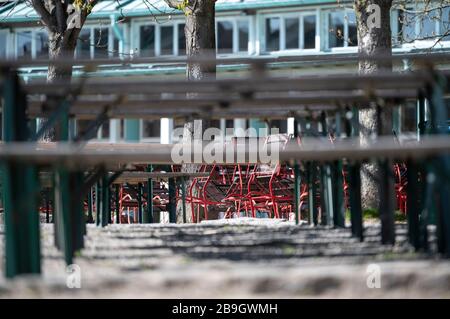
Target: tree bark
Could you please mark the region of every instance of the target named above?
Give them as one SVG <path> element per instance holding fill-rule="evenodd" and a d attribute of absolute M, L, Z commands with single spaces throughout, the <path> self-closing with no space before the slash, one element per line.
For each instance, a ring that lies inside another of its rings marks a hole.
<path fill-rule="evenodd" d="M 355 0 L 355 10 L 357 19 L 358 41 L 358 46 L 359 54 L 366 56 L 384 56 L 389 57 L 392 52 L 390 16 L 390 11 L 392 4 L 392 0 Z M 390 110 L 382 112 L 382 116 L 378 118 L 376 107 L 359 110 L 360 142 L 362 145 L 370 143 L 370 139 L 377 135 L 385 135 L 391 133 L 392 125 L 392 115 Z M 381 177 L 380 165 L 377 163 L 368 163 L 361 166 L 361 187 L 362 205 L 364 209 L 374 208 L 378 208 L 380 203 L 380 186 Z M 369 59 L 360 61 L 359 66 L 359 74 L 371 74 L 385 71 L 392 71 L 392 60 L 372 60 Z M 380 27 L 371 27 L 369 19 L 373 18 L 373 12 L 368 10 L 369 5 L 378 5 L 380 9 Z"/>
<path fill-rule="evenodd" d="M 55 61 L 61 59 L 70 59 L 74 58 L 74 52 L 76 47 L 76 43 L 79 32 L 79 30 L 72 30 L 71 34 L 68 40 L 65 39 L 64 33 L 55 32 L 49 31 L 49 57 L 50 61 Z M 72 75 L 72 66 L 68 65 L 61 66 L 50 62 L 47 77 L 47 83 L 62 82 L 70 82 Z"/>
<path fill-rule="evenodd" d="M 70 83 L 72 76 L 72 65 L 60 65 L 51 62 L 61 59 L 70 59 L 74 58 L 74 53 L 79 32 L 79 28 L 62 33 L 48 30 L 49 42 L 49 59 L 50 61 L 47 76 L 47 83 Z M 42 136 L 41 140 L 46 141 L 54 141 L 59 139 L 59 129 L 57 124 L 55 127 L 50 129 Z M 62 99 L 60 97 L 49 94 L 48 93 L 46 101 L 46 108 L 49 110 L 55 110 Z M 42 118 L 40 122 L 40 128 L 46 123 L 47 119 Z M 70 34 L 64 34 L 70 31 Z"/>
<path fill-rule="evenodd" d="M 216 75 L 215 50 L 215 0 L 197 0 L 192 2 L 190 8 L 191 12 L 187 14 L 185 28 L 187 58 L 197 57 L 212 60 L 208 63 L 189 62 L 187 66 L 187 80 L 196 80 L 215 79 Z"/>
<path fill-rule="evenodd" d="M 49 58 L 50 62 L 48 67 L 47 80 L 48 83 L 70 83 L 72 75 L 72 65 L 60 65 L 51 62 L 61 59 L 73 59 L 78 36 L 82 27 L 94 5 L 96 4 L 97 0 L 89 0 L 81 2 L 76 9 L 69 1 L 32 0 L 31 4 L 40 17 L 42 23 L 46 28 L 48 33 L 49 53 Z M 57 107 L 61 99 L 54 95 L 47 95 L 46 104 L 46 109 L 51 112 Z M 41 139 L 45 141 L 53 141 L 58 138 L 58 129 L 51 128 L 47 131 Z M 47 119 L 42 119 L 40 123 L 40 127 L 44 126 Z M 71 24 L 76 22 L 76 26 Z"/>
<path fill-rule="evenodd" d="M 183 10 L 186 16 L 185 27 L 186 49 L 186 53 L 188 60 L 186 71 L 186 78 L 191 81 L 214 79 L 216 78 L 216 64 L 215 59 L 216 55 L 215 36 L 215 4 L 216 0 L 189 0 Z M 193 139 L 202 139 L 203 131 L 198 126 L 201 122 L 195 121 L 196 128 L 193 122 L 189 121 L 184 124 L 183 137 L 183 142 L 193 141 Z M 194 164 L 186 164 L 182 166 L 181 171 L 190 173 L 197 171 L 199 166 Z M 183 1 L 171 0 L 165 0 L 168 5 L 174 8 L 179 8 L 183 6 Z M 182 202 L 177 202 L 177 222 L 182 222 Z M 196 222 L 192 220 L 192 210 L 190 205 L 186 205 L 186 217 L 187 222 Z M 196 61 L 188 61 L 191 58 L 209 59 L 208 63 Z M 188 192 L 189 187 L 193 179 L 186 179 L 185 188 Z M 202 124 L 203 129 L 208 125 L 204 120 Z M 189 93 L 187 98 L 193 97 L 193 93 Z M 198 195 L 194 192 L 193 196 Z"/>

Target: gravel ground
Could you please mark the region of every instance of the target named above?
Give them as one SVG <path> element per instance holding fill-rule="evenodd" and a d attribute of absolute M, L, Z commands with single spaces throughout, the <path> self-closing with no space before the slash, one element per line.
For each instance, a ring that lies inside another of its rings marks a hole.
<path fill-rule="evenodd" d="M 366 240 L 362 243 L 351 237 L 348 229 L 311 228 L 307 225 L 296 226 L 289 222 L 258 219 L 241 219 L 226 221 L 213 221 L 200 224 L 180 225 L 111 225 L 103 229 L 89 225 L 85 248 L 75 260 L 81 271 L 81 289 L 69 289 L 66 284 L 67 275 L 60 253 L 53 246 L 53 226 L 42 224 L 43 262 L 43 277 L 25 276 L 11 281 L 3 278 L 3 262 L 0 268 L 0 298 L 168 298 L 284 298 L 313 297 L 352 298 L 437 297 L 450 298 L 450 261 L 414 253 L 406 242 L 406 225 L 397 225 L 397 244 L 393 246 L 380 246 L 380 226 L 375 224 L 366 225 Z M 374 263 L 379 267 L 381 288 L 368 288 L 367 280 L 372 268 Z M 0 238 L 4 230 L 0 228 Z M 3 246 L 0 251 L 3 257 Z"/>

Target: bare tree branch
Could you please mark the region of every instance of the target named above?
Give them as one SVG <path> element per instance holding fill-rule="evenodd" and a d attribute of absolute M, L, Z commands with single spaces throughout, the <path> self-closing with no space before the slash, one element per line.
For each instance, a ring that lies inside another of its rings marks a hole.
<path fill-rule="evenodd" d="M 52 18 L 51 14 L 45 7 L 44 1 L 38 0 L 31 0 L 32 5 L 41 18 L 42 22 L 50 29 L 53 30 L 54 27 L 52 22 Z"/>
<path fill-rule="evenodd" d="M 174 9 L 180 9 L 183 5 L 185 1 L 181 0 L 164 0 L 168 6 Z"/>

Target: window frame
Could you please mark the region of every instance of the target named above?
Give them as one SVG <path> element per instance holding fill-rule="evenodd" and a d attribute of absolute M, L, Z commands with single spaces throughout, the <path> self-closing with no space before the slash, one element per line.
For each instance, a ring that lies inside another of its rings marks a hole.
<path fill-rule="evenodd" d="M 216 54 L 220 56 L 241 55 L 241 56 L 250 54 L 252 37 L 252 25 L 251 20 L 249 16 L 241 16 L 237 17 L 233 16 L 217 16 L 215 20 L 215 28 L 216 50 Z M 218 22 L 231 22 L 232 26 L 232 53 L 219 53 L 218 48 Z M 248 35 L 247 50 L 239 51 L 239 22 L 243 22 L 241 21 L 247 22 L 248 26 Z"/>
<path fill-rule="evenodd" d="M 114 57 L 114 41 L 115 37 L 114 32 L 112 28 L 109 24 L 85 24 L 83 27 L 81 32 L 86 31 L 84 30 L 89 29 L 90 46 L 89 55 L 89 59 L 95 59 L 95 29 L 108 29 L 108 45 L 107 50 L 109 58 Z M 77 44 L 74 55 L 75 59 L 78 59 L 79 53 L 79 48 Z M 120 50 L 120 42 L 117 54 L 119 57 L 121 53 Z"/>
<path fill-rule="evenodd" d="M 349 19 L 346 17 L 348 13 L 354 14 L 356 20 L 356 13 L 354 9 L 346 8 L 342 8 L 338 9 L 325 10 L 325 30 L 326 38 L 325 49 L 332 52 L 340 52 L 344 51 L 349 52 L 358 52 L 358 45 L 350 46 L 348 42 L 349 36 Z M 344 12 L 344 47 L 330 47 L 330 43 L 329 39 L 330 35 L 330 14 L 336 12 Z"/>
<path fill-rule="evenodd" d="M 143 132 L 144 134 L 144 121 L 150 120 L 148 119 L 140 119 L 139 122 L 139 137 L 140 141 L 144 142 L 155 143 L 160 143 L 161 139 L 161 119 L 155 119 L 155 121 L 159 121 L 160 123 L 160 127 L 159 136 L 155 137 L 144 137 Z"/>
<path fill-rule="evenodd" d="M 13 48 L 11 56 L 12 56 L 16 59 L 18 59 L 18 38 L 18 34 L 24 32 L 30 32 L 31 34 L 31 57 L 32 59 L 36 59 L 37 52 L 36 51 L 36 34 L 39 33 L 43 32 L 47 32 L 44 27 L 39 28 L 33 27 L 21 27 L 19 28 L 15 28 L 13 31 Z M 7 48 L 5 49 L 9 50 L 8 45 L 8 39 L 7 41 Z M 9 54 L 7 51 L 7 56 L 9 56 Z"/>
<path fill-rule="evenodd" d="M 137 56 L 144 57 L 140 55 L 140 30 L 141 26 L 151 25 L 155 27 L 155 57 L 162 56 L 166 57 L 185 56 L 185 54 L 180 54 L 178 44 L 178 30 L 180 24 L 185 24 L 185 21 L 181 19 L 168 20 L 167 22 L 148 22 L 148 20 L 138 19 L 131 22 L 131 47 L 138 50 Z M 173 49 L 172 47 L 172 54 L 161 55 L 161 27 L 166 27 L 170 25 L 173 29 L 172 40 Z"/>
<path fill-rule="evenodd" d="M 13 50 L 11 50 L 12 42 L 11 43 L 12 34 L 9 29 L 5 28 L 1 29 L 0 28 L 0 33 L 5 35 L 5 55 L 3 58 L 7 59 L 11 57 L 12 55 L 12 52 Z M 15 47 L 14 49 L 14 53 L 15 53 Z M 14 54 L 13 54 L 14 57 L 16 55 Z"/>
<path fill-rule="evenodd" d="M 262 16 L 262 30 L 260 30 L 260 35 L 264 40 L 264 46 L 261 52 L 265 54 L 295 53 L 315 53 L 320 51 L 320 46 L 317 40 L 320 35 L 320 16 L 317 9 L 313 9 L 311 10 L 307 10 L 294 12 L 284 13 L 267 13 Z M 266 21 L 271 18 L 280 18 L 280 28 L 279 51 L 267 51 L 266 32 Z M 297 18 L 299 22 L 299 48 L 289 49 L 286 48 L 286 19 L 292 19 Z M 315 47 L 304 49 L 304 18 L 307 16 L 315 16 Z"/>
<path fill-rule="evenodd" d="M 417 38 L 421 31 L 420 19 L 415 19 L 415 23 L 414 27 L 415 37 L 414 41 L 408 43 L 404 42 L 402 31 L 402 24 L 399 20 L 400 14 L 401 9 L 395 9 L 391 14 L 395 17 L 390 21 L 395 21 L 395 30 L 393 27 L 393 31 L 396 30 L 396 35 L 393 34 L 395 41 L 395 46 L 402 49 L 420 49 L 429 48 L 435 44 L 436 39 L 444 30 L 441 30 L 442 22 L 441 24 L 441 19 L 436 19 L 434 22 L 434 31 L 436 34 L 436 38 L 425 39 L 417 39 Z M 443 48 L 450 48 L 450 37 L 447 39 L 442 39 L 436 46 Z M 418 7 L 407 7 L 407 10 L 419 10 L 423 9 L 423 4 L 419 4 Z M 443 14 L 445 11 L 443 10 L 450 10 L 450 8 L 448 7 L 442 10 Z M 434 9 L 439 10 L 439 6 Z"/>

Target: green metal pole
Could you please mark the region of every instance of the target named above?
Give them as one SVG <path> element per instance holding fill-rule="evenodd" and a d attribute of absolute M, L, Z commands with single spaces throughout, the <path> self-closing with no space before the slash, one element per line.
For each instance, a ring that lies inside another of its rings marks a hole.
<path fill-rule="evenodd" d="M 120 186 L 121 185 L 117 184 L 115 186 L 115 204 L 116 224 L 120 224 L 121 220 L 120 217 Z"/>
<path fill-rule="evenodd" d="M 143 223 L 143 217 L 142 200 L 142 184 L 140 183 L 139 182 L 137 186 L 138 192 L 137 200 L 138 204 L 138 223 Z"/>
<path fill-rule="evenodd" d="M 350 189 L 349 196 L 351 219 L 351 223 L 352 235 L 356 237 L 361 241 L 365 240 L 364 239 L 363 232 L 363 219 L 362 215 L 361 194 L 361 175 L 360 177 L 361 164 L 357 161 L 349 164 L 349 183 Z M 355 137 L 359 136 L 359 115 L 357 107 L 352 107 L 352 113 L 351 124 L 349 127 L 351 130 L 351 135 L 355 136 Z"/>
<path fill-rule="evenodd" d="M 185 177 L 182 177 L 181 180 L 182 201 L 182 209 L 183 219 L 183 223 L 187 223 L 186 205 L 186 182 Z"/>
<path fill-rule="evenodd" d="M 342 169 L 342 161 L 340 160 L 334 162 L 332 166 L 333 193 L 333 223 L 335 227 L 340 227 L 345 228 L 345 219 L 344 200 L 343 196 L 344 196 L 343 188 L 344 188 L 343 182 Z"/>
<path fill-rule="evenodd" d="M 301 210 L 300 203 L 300 193 L 301 183 L 300 168 L 298 163 L 296 162 L 294 165 L 294 194 L 295 198 L 294 199 L 295 219 L 296 224 L 298 225 L 300 221 L 300 208 Z"/>
<path fill-rule="evenodd" d="M 112 223 L 112 215 L 111 211 L 112 207 L 111 202 L 112 204 L 112 196 L 111 187 L 108 181 L 107 188 L 107 223 L 110 224 Z"/>
<path fill-rule="evenodd" d="M 301 187 L 301 183 L 300 166 L 297 160 L 294 163 L 294 199 L 295 221 L 297 225 L 298 225 L 300 221 L 301 209 L 300 205 Z M 294 139 L 297 139 L 299 136 L 299 124 L 297 120 L 298 119 L 294 119 Z"/>
<path fill-rule="evenodd" d="M 173 178 L 169 178 L 169 206 L 168 204 L 169 212 L 169 222 L 172 223 L 176 223 L 176 186 L 175 179 Z"/>
<path fill-rule="evenodd" d="M 108 177 L 104 176 L 101 181 L 102 186 L 101 193 L 102 208 L 101 211 L 101 226 L 104 227 L 108 225 L 108 219 L 109 213 L 108 215 L 109 206 L 108 204 L 109 200 L 109 196 Z"/>
<path fill-rule="evenodd" d="M 40 257 L 40 235 L 39 230 L 38 197 L 40 187 L 37 176 L 37 172 L 34 166 L 15 162 L 1 162 L 4 213 L 5 223 L 5 277 L 10 278 L 20 274 L 36 274 L 41 272 Z M 3 70 L 3 100 L 2 121 L 3 139 L 5 143 L 29 141 L 31 136 L 26 117 L 26 98 L 20 88 L 19 79 L 15 71 Z"/>
<path fill-rule="evenodd" d="M 436 223 L 436 230 L 438 251 L 446 257 L 450 259 L 450 176 L 450 155 L 444 154 L 429 161 L 430 169 L 427 176 L 428 186 L 433 195 L 433 200 L 430 200 L 428 210 L 433 213 Z M 445 93 L 448 87 L 447 79 L 439 74 L 435 74 L 435 83 L 428 93 L 429 97 L 430 127 L 430 134 L 448 135 L 448 126 L 447 121 L 449 117 L 449 113 L 448 108 L 444 101 Z"/>
<path fill-rule="evenodd" d="M 102 186 L 100 181 L 96 183 L 95 193 L 96 199 L 96 225 L 99 226 L 100 226 L 101 220 L 102 202 Z"/>
<path fill-rule="evenodd" d="M 333 223 L 335 227 L 345 227 L 345 220 L 344 197 L 344 190 L 342 170 L 343 170 L 342 160 L 338 160 L 331 163 L 332 185 L 332 192 L 333 196 L 332 200 L 333 210 Z M 335 130 L 335 134 L 337 138 L 341 138 L 341 113 L 342 112 L 338 111 L 335 116 L 336 127 Z"/>
<path fill-rule="evenodd" d="M 46 219 L 46 223 L 50 223 L 50 191 L 47 187 L 47 189 L 45 189 L 45 199 Z"/>
<path fill-rule="evenodd" d="M 94 222 L 93 211 L 92 191 L 91 187 L 87 196 L 88 202 L 88 212 L 87 221 L 88 223 L 92 223 Z"/>
<path fill-rule="evenodd" d="M 420 202 L 419 200 L 420 196 L 418 182 L 419 177 L 417 165 L 414 160 L 411 159 L 407 161 L 407 182 L 408 180 L 407 189 L 407 209 L 408 231 L 409 240 L 410 244 L 414 247 L 417 252 L 421 247 L 419 222 Z"/>
<path fill-rule="evenodd" d="M 321 186 L 320 184 L 321 194 L 321 225 L 331 225 L 333 220 L 333 197 L 332 190 L 331 169 L 329 163 L 322 163 L 320 170 L 320 177 Z M 325 112 L 322 112 L 321 115 L 322 136 L 327 138 L 328 134 L 328 128 L 326 116 Z"/>
<path fill-rule="evenodd" d="M 392 163 L 388 160 L 384 160 L 380 162 L 381 174 L 380 201 L 380 208 L 379 212 L 381 221 L 381 236 L 382 244 L 386 244 L 393 245 L 395 242 L 395 238 L 394 201 L 394 197 L 395 192 L 394 185 L 392 169 Z"/>
<path fill-rule="evenodd" d="M 308 162 L 307 164 L 308 176 L 308 202 L 309 218 L 309 222 L 315 225 L 318 225 L 318 213 L 316 203 L 317 188 L 316 185 L 316 173 L 317 169 L 316 164 L 315 162 Z"/>
<path fill-rule="evenodd" d="M 359 162 L 355 162 L 349 165 L 349 180 L 350 190 L 349 195 L 351 218 L 351 227 L 353 236 L 354 236 L 360 239 L 360 241 L 363 241 L 363 223 L 361 203 L 361 185 L 360 172 L 361 166 Z"/>
<path fill-rule="evenodd" d="M 153 217 L 153 181 L 150 177 L 147 181 L 147 212 L 144 216 L 144 223 L 152 223 L 154 222 Z M 152 165 L 148 165 L 146 169 L 147 172 L 151 172 L 154 170 L 153 169 Z"/>

